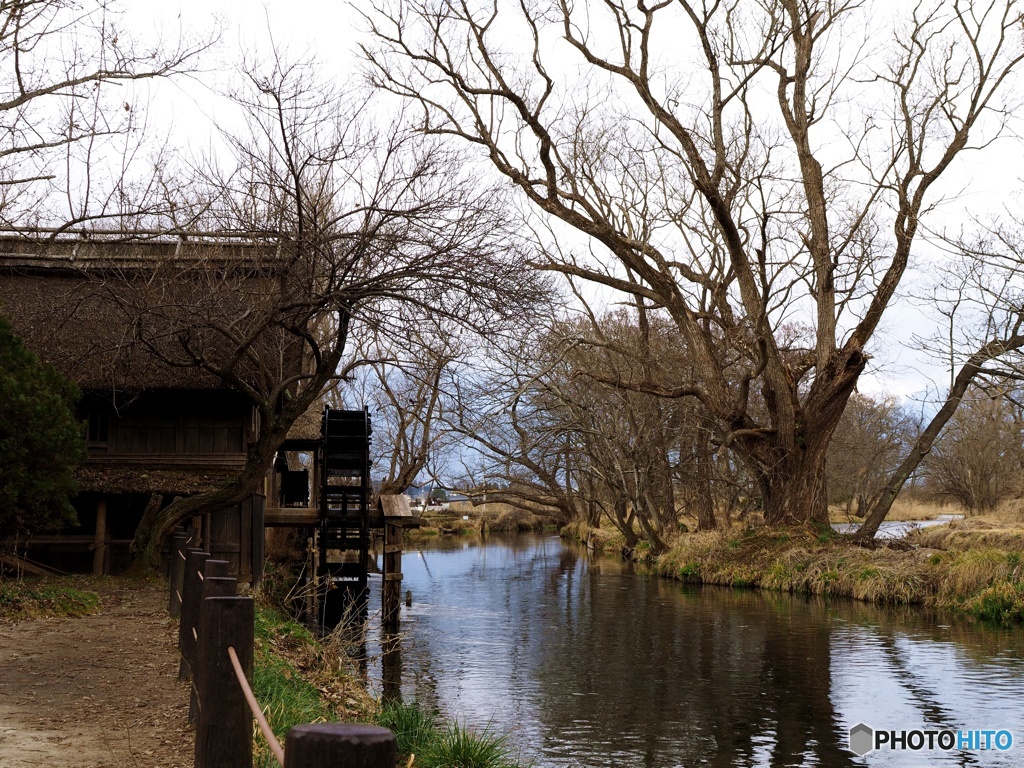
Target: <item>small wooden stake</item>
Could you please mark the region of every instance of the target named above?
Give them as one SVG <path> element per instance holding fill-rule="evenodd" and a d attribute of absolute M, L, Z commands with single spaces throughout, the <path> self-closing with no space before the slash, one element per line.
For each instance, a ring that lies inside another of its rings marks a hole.
<path fill-rule="evenodd" d="M 395 735 L 388 729 L 376 726 L 365 725 L 325 723 L 295 726 L 288 732 L 285 744 L 285 768 L 394 768 L 397 760 L 397 745 Z"/>

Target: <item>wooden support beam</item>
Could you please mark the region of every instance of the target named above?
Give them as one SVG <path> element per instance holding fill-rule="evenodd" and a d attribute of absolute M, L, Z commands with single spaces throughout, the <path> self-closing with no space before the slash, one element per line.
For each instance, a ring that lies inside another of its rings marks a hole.
<path fill-rule="evenodd" d="M 382 590 L 382 625 L 385 632 L 395 633 L 399 631 L 400 621 L 401 586 L 402 578 L 401 563 L 403 544 L 403 529 L 401 525 L 389 523 L 384 527 L 385 538 L 383 564 L 384 568 Z"/>
<path fill-rule="evenodd" d="M 319 509 L 313 508 L 267 508 L 264 512 L 264 526 L 269 527 L 316 527 L 320 520 Z"/>
<path fill-rule="evenodd" d="M 106 572 L 105 564 L 107 547 L 106 538 L 107 527 L 106 523 L 107 511 L 107 506 L 106 499 L 101 497 L 97 502 L 96 511 L 96 522 L 94 539 L 93 544 L 93 575 L 104 575 Z"/>

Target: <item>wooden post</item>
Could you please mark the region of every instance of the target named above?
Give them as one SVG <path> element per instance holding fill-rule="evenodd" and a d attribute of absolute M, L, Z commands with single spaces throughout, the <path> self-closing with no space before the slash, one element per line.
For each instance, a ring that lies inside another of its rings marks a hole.
<path fill-rule="evenodd" d="M 385 523 L 382 598 L 382 624 L 385 632 L 398 633 L 400 626 L 401 584 L 403 576 L 401 570 L 401 564 L 403 544 L 403 526 L 389 523 Z"/>
<path fill-rule="evenodd" d="M 391 702 L 401 702 L 402 663 L 401 650 L 401 635 L 397 633 L 383 632 L 381 639 L 381 673 L 382 689 L 381 700 L 384 704 Z"/>
<path fill-rule="evenodd" d="M 210 597 L 203 600 L 200 610 L 200 625 L 198 671 L 198 719 L 195 738 L 195 768 L 252 768 L 252 716 L 227 652 L 228 647 L 233 647 L 248 678 L 252 677 L 254 632 L 254 606 L 252 597 Z"/>
<path fill-rule="evenodd" d="M 169 596 L 168 609 L 170 616 L 176 618 L 180 616 L 182 595 L 184 570 L 188 538 L 187 534 L 176 533 L 172 536 L 170 554 L 169 587 Z"/>
<path fill-rule="evenodd" d="M 196 548 L 190 548 L 186 555 L 183 578 L 179 630 L 179 650 L 180 654 L 179 681 L 189 680 L 196 657 L 196 636 L 193 631 L 197 625 L 201 593 L 203 563 L 210 558 L 210 554 Z"/>
<path fill-rule="evenodd" d="M 106 522 L 107 508 L 106 499 L 101 497 L 97 502 L 96 509 L 96 522 L 94 540 L 93 575 L 103 575 L 105 572 L 106 538 Z"/>
<path fill-rule="evenodd" d="M 193 680 L 190 695 L 189 721 L 194 724 L 198 722 L 200 711 L 199 691 L 203 683 L 202 678 L 205 671 L 200 653 L 200 639 L 204 630 L 202 625 L 203 619 L 203 606 L 208 598 L 235 597 L 237 592 L 237 580 L 232 577 L 207 576 L 203 579 L 200 592 L 199 607 L 194 635 L 195 641 L 195 657 L 192 662 Z"/>
<path fill-rule="evenodd" d="M 226 560 L 219 560 L 209 559 L 204 562 L 202 571 L 203 579 L 208 578 L 229 578 L 234 579 L 237 584 L 237 580 L 230 576 L 230 562 Z"/>
<path fill-rule="evenodd" d="M 397 745 L 395 735 L 390 730 L 377 726 L 349 724 L 323 723 L 296 726 L 289 730 L 285 743 L 285 768 L 331 768 L 343 766 L 347 768 L 395 768 L 397 757 Z"/>
<path fill-rule="evenodd" d="M 319 623 L 319 594 L 320 590 L 319 571 L 319 549 L 315 535 L 307 538 L 307 554 L 308 558 L 307 567 L 306 606 L 306 620 L 309 625 L 316 627 Z"/>

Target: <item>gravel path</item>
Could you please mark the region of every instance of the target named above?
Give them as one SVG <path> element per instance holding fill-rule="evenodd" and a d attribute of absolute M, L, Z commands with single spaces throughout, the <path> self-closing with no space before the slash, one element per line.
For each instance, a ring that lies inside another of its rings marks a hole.
<path fill-rule="evenodd" d="M 14 624 L 0 624 L 0 768 L 191 768 L 193 764 L 193 735 L 187 721 L 188 686 L 178 682 L 177 624 L 167 617 L 165 587 L 105 579 L 95 588 L 102 600 L 100 612 L 82 618 L 36 619 Z"/>

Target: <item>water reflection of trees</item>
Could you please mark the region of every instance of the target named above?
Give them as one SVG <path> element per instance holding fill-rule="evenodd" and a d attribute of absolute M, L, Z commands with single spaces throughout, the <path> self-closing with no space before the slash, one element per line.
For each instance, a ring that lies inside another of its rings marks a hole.
<path fill-rule="evenodd" d="M 567 551 L 547 582 L 548 598 L 532 619 L 539 624 L 533 637 L 541 637 L 540 627 L 558 624 L 563 630 L 537 644 L 541 715 L 550 745 L 566 741 L 565 750 L 586 765 L 641 765 L 656 768 L 672 765 L 794 765 L 853 766 L 850 755 L 839 748 L 841 734 L 830 698 L 829 629 L 823 621 L 808 622 L 806 609 L 790 600 L 767 601 L 748 594 L 714 590 L 696 591 L 657 579 L 614 573 L 617 568 L 588 567 Z"/>
<path fill-rule="evenodd" d="M 883 715 L 864 706 L 875 683 L 850 667 L 872 658 L 875 672 L 898 685 L 916 716 L 912 718 L 944 725 L 955 723 L 961 706 L 950 707 L 946 688 L 929 688 L 930 669 L 917 669 L 921 659 L 906 647 L 948 649 L 957 674 L 977 674 L 1022 653 L 1024 641 L 1019 634 L 939 619 L 920 609 L 884 609 L 856 602 L 710 588 L 693 589 L 635 572 L 633 566 L 610 557 L 593 559 L 550 538 L 523 537 L 514 542 L 500 540 L 485 551 L 472 546 L 460 553 L 424 550 L 432 603 L 444 607 L 412 632 L 403 650 L 407 674 L 402 687 L 425 703 L 440 705 L 452 715 L 514 732 L 539 753 L 535 765 L 622 766 L 818 766 L 844 768 L 858 764 L 844 749 L 848 719 Z"/>

